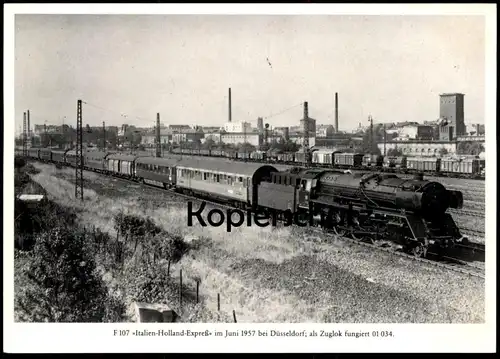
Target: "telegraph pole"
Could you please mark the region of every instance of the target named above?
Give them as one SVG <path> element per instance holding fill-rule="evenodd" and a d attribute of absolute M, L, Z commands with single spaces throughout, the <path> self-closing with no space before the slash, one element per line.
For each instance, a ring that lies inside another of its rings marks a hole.
<path fill-rule="evenodd" d="M 76 155 L 75 178 L 75 197 L 83 201 L 83 139 L 82 116 L 82 100 L 77 100 L 77 134 Z"/>

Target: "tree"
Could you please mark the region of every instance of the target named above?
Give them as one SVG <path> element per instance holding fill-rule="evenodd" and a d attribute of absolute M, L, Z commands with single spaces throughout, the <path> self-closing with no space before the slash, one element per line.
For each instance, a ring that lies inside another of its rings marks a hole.
<path fill-rule="evenodd" d="M 215 147 L 216 147 L 216 142 L 211 138 L 209 138 L 203 143 L 202 148 L 205 149 L 211 149 Z"/>
<path fill-rule="evenodd" d="M 478 155 L 485 150 L 483 145 L 479 142 L 467 141 L 463 141 L 465 142 L 459 142 L 457 149 L 458 154 L 471 155 Z"/>
<path fill-rule="evenodd" d="M 370 142 L 371 132 L 369 127 L 364 133 L 361 147 L 361 151 L 365 153 L 381 154 L 380 150 L 377 145 L 377 143 L 383 142 L 384 138 L 384 130 L 382 124 L 373 124 L 373 138 Z M 371 141 L 371 146 L 369 145 Z"/>
<path fill-rule="evenodd" d="M 120 318 L 114 317 L 107 309 L 111 303 L 112 307 L 117 304 L 109 295 L 106 287 L 97 270 L 93 255 L 95 249 L 84 232 L 64 227 L 58 227 L 38 236 L 32 255 L 25 272 L 29 282 L 21 288 L 21 293 L 16 298 L 16 305 L 21 311 L 25 320 L 37 322 L 101 322 L 110 320 L 115 321 Z"/>

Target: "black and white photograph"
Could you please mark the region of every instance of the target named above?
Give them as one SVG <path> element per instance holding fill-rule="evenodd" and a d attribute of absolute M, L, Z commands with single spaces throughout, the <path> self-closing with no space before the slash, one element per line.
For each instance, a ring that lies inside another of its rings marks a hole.
<path fill-rule="evenodd" d="M 496 47 L 496 16 L 492 33 L 486 14 L 495 15 L 495 6 L 470 5 L 455 13 L 322 14 L 210 13 L 121 13 L 118 4 L 114 13 L 49 12 L 38 12 L 13 14 L 12 80 L 3 86 L 11 93 L 12 112 L 5 116 L 4 175 L 4 201 L 14 200 L 9 211 L 4 210 L 4 224 L 12 222 L 12 233 L 3 236 L 10 263 L 13 323 L 78 323 L 115 325 L 107 329 L 110 340 L 126 332 L 130 338 L 162 336 L 207 336 L 219 340 L 258 340 L 254 324 L 290 324 L 268 329 L 265 340 L 349 340 L 351 344 L 367 340 L 397 340 L 396 324 L 484 324 L 489 320 L 486 283 L 495 284 L 495 218 L 485 218 L 496 211 L 496 162 L 495 87 L 491 89 L 491 37 Z M 219 329 L 185 329 L 194 324 L 233 324 Z M 305 324 L 328 324 L 327 330 L 300 329 Z M 376 331 L 356 326 L 378 325 Z"/>

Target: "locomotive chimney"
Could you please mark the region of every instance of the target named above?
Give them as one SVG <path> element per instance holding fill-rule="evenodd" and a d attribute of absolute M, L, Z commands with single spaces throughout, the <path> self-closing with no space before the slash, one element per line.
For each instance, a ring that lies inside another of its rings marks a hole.
<path fill-rule="evenodd" d="M 421 172 L 418 173 L 414 175 L 414 179 L 418 181 L 423 181 L 424 177 L 424 174 Z"/>
<path fill-rule="evenodd" d="M 232 107 L 231 100 L 231 88 L 229 88 L 228 99 L 229 97 L 228 108 L 228 121 L 231 122 L 232 120 L 232 109 L 231 105 Z"/>
<path fill-rule="evenodd" d="M 338 93 L 335 93 L 335 132 L 339 133 L 338 132 L 339 130 L 338 123 Z"/>

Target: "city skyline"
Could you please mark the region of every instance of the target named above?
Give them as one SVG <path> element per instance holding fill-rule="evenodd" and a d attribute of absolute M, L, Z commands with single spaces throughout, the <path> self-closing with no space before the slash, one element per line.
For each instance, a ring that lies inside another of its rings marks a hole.
<path fill-rule="evenodd" d="M 368 121 L 368 115 L 372 114 L 375 122 L 430 121 L 439 117 L 439 94 L 445 92 L 465 92 L 465 122 L 484 124 L 484 18 L 477 16 L 270 16 L 62 15 L 16 15 L 15 82 L 15 129 L 20 129 L 23 111 L 30 110 L 32 126 L 45 123 L 58 124 L 74 122 L 77 98 L 84 100 L 84 122 L 97 127 L 104 121 L 110 126 L 119 126 L 124 123 L 141 127 L 153 127 L 158 111 L 164 124 L 223 125 L 228 119 L 228 87 L 232 88 L 232 120 L 256 123 L 257 117 L 265 117 L 291 107 L 292 109 L 267 120 L 271 126 L 296 126 L 302 116 L 301 102 L 309 101 L 309 115 L 322 124 L 334 124 L 334 93 L 339 92 L 339 129 L 349 131 Z"/>

